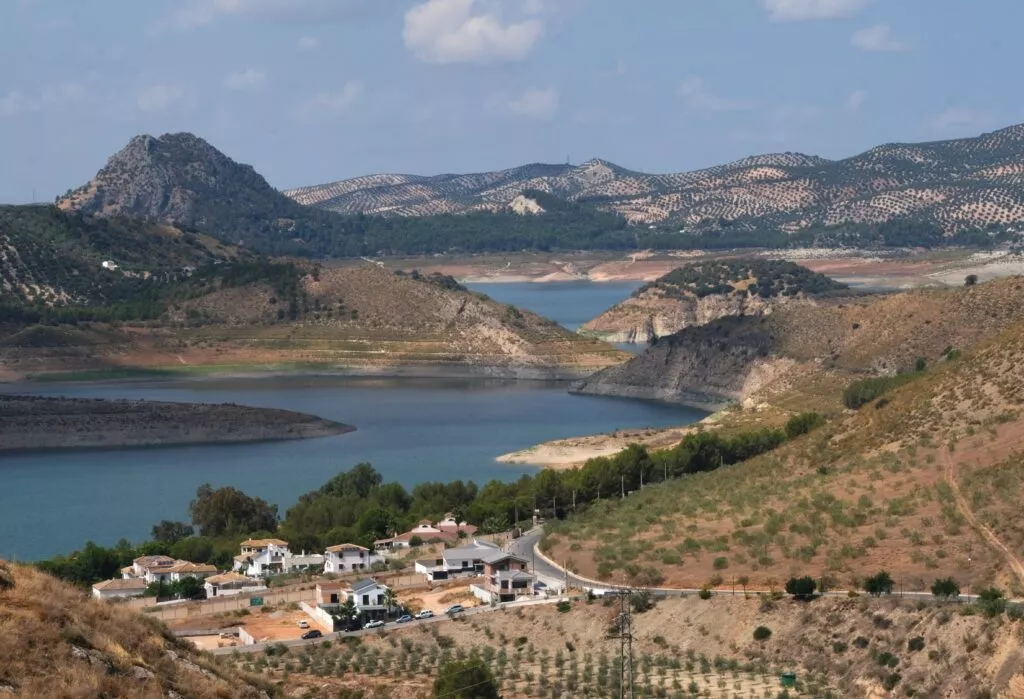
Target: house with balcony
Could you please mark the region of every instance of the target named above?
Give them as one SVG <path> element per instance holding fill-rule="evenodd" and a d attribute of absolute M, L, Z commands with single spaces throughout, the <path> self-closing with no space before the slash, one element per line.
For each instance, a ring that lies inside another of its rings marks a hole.
<path fill-rule="evenodd" d="M 263 540 L 245 540 L 240 546 L 241 553 L 234 557 L 232 570 L 254 578 L 262 578 L 284 573 L 317 569 L 325 565 L 325 557 L 321 554 L 308 554 L 304 551 L 299 554 L 293 554 L 288 547 L 288 543 L 278 539 L 267 539 Z"/>
<path fill-rule="evenodd" d="M 526 597 L 532 597 L 536 595 L 536 576 L 529 571 L 529 565 L 526 560 L 512 554 L 498 553 L 490 556 L 484 560 L 484 583 L 482 587 L 489 599 L 495 599 L 499 602 L 511 602 Z"/>
<path fill-rule="evenodd" d="M 368 569 L 374 563 L 383 561 L 382 557 L 366 548 L 355 544 L 345 543 L 326 548 L 324 556 L 324 573 L 333 573 L 337 574 Z"/>
<path fill-rule="evenodd" d="M 469 577 L 483 575 L 485 568 L 485 559 L 501 553 L 500 547 L 492 542 L 474 539 L 466 545 L 443 550 L 439 556 L 432 559 L 423 559 L 416 561 L 414 567 L 415 571 L 424 575 L 428 581 L 446 580 L 457 577 Z"/>

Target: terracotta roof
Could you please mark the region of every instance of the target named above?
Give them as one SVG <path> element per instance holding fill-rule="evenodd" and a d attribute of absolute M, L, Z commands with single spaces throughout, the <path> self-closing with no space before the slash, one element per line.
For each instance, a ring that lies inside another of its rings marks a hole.
<path fill-rule="evenodd" d="M 367 548 L 356 544 L 344 543 L 333 546 L 327 547 L 326 550 L 327 552 L 336 553 L 340 552 L 346 549 L 358 549 L 364 551 L 370 551 Z"/>
<path fill-rule="evenodd" d="M 240 546 L 253 547 L 265 547 L 270 545 L 283 546 L 287 546 L 289 542 L 274 538 L 269 539 L 248 539 L 240 543 Z"/>
<path fill-rule="evenodd" d="M 152 555 L 150 556 L 144 556 L 134 559 L 133 564 L 145 567 L 156 566 L 169 566 L 175 564 L 175 559 L 168 556 L 160 555 Z"/>
<path fill-rule="evenodd" d="M 104 581 L 97 583 L 92 586 L 94 590 L 144 590 L 148 587 L 145 581 L 135 578 L 127 579 L 113 579 Z"/>
<path fill-rule="evenodd" d="M 122 567 L 120 571 L 122 574 L 130 574 L 128 575 L 134 574 L 134 570 L 133 566 L 129 565 L 129 566 Z"/>
<path fill-rule="evenodd" d="M 174 573 L 217 573 L 217 567 L 209 564 L 198 564 L 187 561 L 179 561 L 165 572 Z"/>
<path fill-rule="evenodd" d="M 253 580 L 244 575 L 234 572 L 227 572 L 207 578 L 205 582 L 213 584 L 221 584 L 233 582 L 250 582 L 257 583 L 258 581 Z"/>

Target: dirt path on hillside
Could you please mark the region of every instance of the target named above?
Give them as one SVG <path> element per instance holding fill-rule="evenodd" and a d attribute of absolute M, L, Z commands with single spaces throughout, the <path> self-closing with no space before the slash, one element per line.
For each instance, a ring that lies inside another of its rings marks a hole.
<path fill-rule="evenodd" d="M 1001 542 L 994 532 L 976 518 L 963 495 L 956 479 L 956 465 L 947 447 L 943 447 L 939 452 L 945 468 L 945 479 L 950 486 L 959 509 L 971 526 L 988 540 L 991 545 L 1001 552 L 1020 582 L 1024 582 L 1024 566 L 1021 562 L 1006 545 Z"/>

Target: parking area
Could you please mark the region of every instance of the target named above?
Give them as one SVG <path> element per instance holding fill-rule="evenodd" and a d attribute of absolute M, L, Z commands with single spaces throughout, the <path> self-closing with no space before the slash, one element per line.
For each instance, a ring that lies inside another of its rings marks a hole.
<path fill-rule="evenodd" d="M 302 611 L 282 610 L 255 615 L 246 619 L 243 628 L 257 643 L 284 641 L 298 639 L 309 630 L 317 629 L 326 635 L 334 630 L 321 625 Z M 299 623 L 304 621 L 308 624 L 308 628 L 301 628 Z"/>

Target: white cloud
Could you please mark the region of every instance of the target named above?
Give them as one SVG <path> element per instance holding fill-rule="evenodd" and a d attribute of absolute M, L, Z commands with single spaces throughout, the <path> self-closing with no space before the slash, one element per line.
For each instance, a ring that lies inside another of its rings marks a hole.
<path fill-rule="evenodd" d="M 744 101 L 729 99 L 716 95 L 709 91 L 705 80 L 699 76 L 688 76 L 678 88 L 678 93 L 682 96 L 687 106 L 691 111 L 707 113 L 712 113 L 747 110 L 753 106 L 749 103 Z"/>
<path fill-rule="evenodd" d="M 85 85 L 75 82 L 68 82 L 53 86 L 45 86 L 36 94 L 27 94 L 17 90 L 13 90 L 0 97 L 0 117 L 13 117 L 24 113 L 37 111 L 44 108 L 70 104 L 84 99 L 89 94 Z"/>
<path fill-rule="evenodd" d="M 892 37 L 891 28 L 886 24 L 879 24 L 858 30 L 851 35 L 851 45 L 863 51 L 872 52 L 900 52 L 909 50 L 909 45 Z"/>
<path fill-rule="evenodd" d="M 835 19 L 849 17 L 856 14 L 868 4 L 869 0 L 762 0 L 762 5 L 769 13 L 770 18 L 774 21 L 795 21 Z"/>
<path fill-rule="evenodd" d="M 494 5 L 478 8 L 476 0 L 429 0 L 412 8 L 405 14 L 403 36 L 406 47 L 419 59 L 425 62 L 440 64 L 521 60 L 529 54 L 543 33 L 544 25 L 540 19 L 534 18 L 504 24 Z"/>
<path fill-rule="evenodd" d="M 302 119 L 314 119 L 326 116 L 338 115 L 347 111 L 355 104 L 362 94 L 363 90 L 362 83 L 350 79 L 338 92 L 321 92 L 305 102 L 299 107 L 298 114 Z"/>
<path fill-rule="evenodd" d="M 554 88 L 542 89 L 532 88 L 526 90 L 523 94 L 508 103 L 509 110 L 516 114 L 533 119 L 548 120 L 554 118 L 558 111 L 559 105 L 559 94 Z"/>
<path fill-rule="evenodd" d="M 858 111 L 864 104 L 868 97 L 868 91 L 860 89 L 852 92 L 847 96 L 845 104 L 847 110 L 852 111 Z"/>
<path fill-rule="evenodd" d="M 992 115 L 968 107 L 956 106 L 950 106 L 931 120 L 928 125 L 931 130 L 937 133 L 942 133 L 955 130 L 962 131 L 979 132 L 989 127 L 993 122 Z"/>
<path fill-rule="evenodd" d="M 303 36 L 298 40 L 297 45 L 298 48 L 303 51 L 315 51 L 319 46 L 319 40 L 313 37 L 307 36 Z"/>
<path fill-rule="evenodd" d="M 156 84 L 142 89 L 137 93 L 137 104 L 139 108 L 144 111 L 161 111 L 168 108 L 184 96 L 184 91 L 180 86 Z"/>
<path fill-rule="evenodd" d="M 224 86 L 232 90 L 250 90 L 259 88 L 264 83 L 266 76 L 264 72 L 251 68 L 244 71 L 231 73 L 226 76 L 223 82 Z"/>

